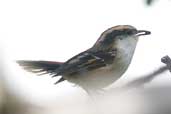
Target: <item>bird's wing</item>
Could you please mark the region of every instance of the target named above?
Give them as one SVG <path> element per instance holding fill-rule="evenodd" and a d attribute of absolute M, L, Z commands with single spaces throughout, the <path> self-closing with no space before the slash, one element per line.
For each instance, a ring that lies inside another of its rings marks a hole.
<path fill-rule="evenodd" d="M 75 56 L 62 65 L 61 69 L 59 71 L 58 75 L 71 75 L 80 73 L 84 73 L 88 71 L 93 70 L 104 67 L 107 65 L 112 63 L 116 55 L 116 50 L 112 50 L 108 51 L 100 51 L 96 52 L 86 51 L 79 54 Z"/>
<path fill-rule="evenodd" d="M 29 72 L 35 73 L 39 75 L 46 74 L 56 75 L 57 71 L 56 73 L 57 69 L 64 63 L 59 62 L 45 61 L 39 61 L 23 60 L 20 60 L 16 61 L 19 65 L 23 67 L 23 69 Z"/>

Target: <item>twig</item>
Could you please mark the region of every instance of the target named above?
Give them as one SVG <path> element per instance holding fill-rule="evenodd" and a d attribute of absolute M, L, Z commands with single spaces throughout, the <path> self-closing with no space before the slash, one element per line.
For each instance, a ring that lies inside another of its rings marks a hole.
<path fill-rule="evenodd" d="M 141 87 L 146 84 L 150 82 L 155 78 L 164 72 L 168 70 L 171 72 L 171 60 L 169 56 L 165 56 L 161 58 L 161 61 L 166 64 L 166 66 L 162 66 L 153 72 L 140 77 L 128 83 L 120 88 L 112 88 L 115 90 L 123 90 L 128 89 Z"/>
<path fill-rule="evenodd" d="M 124 87 L 129 88 L 136 88 L 142 86 L 147 83 L 151 82 L 151 81 L 162 73 L 168 70 L 167 66 L 163 66 L 161 67 L 152 73 L 142 76 L 126 84 Z"/>
<path fill-rule="evenodd" d="M 166 64 L 168 70 L 171 72 L 171 58 L 167 55 L 165 56 L 161 59 L 162 62 Z"/>

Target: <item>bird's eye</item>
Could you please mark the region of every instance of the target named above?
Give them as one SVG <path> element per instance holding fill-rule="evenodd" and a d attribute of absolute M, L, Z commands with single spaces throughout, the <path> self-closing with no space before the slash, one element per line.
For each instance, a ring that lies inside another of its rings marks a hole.
<path fill-rule="evenodd" d="M 125 31 L 126 35 L 132 35 L 136 33 L 136 30 L 132 29 L 127 30 Z"/>
<path fill-rule="evenodd" d="M 134 33 L 131 31 L 127 31 L 127 35 L 132 35 Z"/>
<path fill-rule="evenodd" d="M 119 40 L 123 40 L 124 38 L 124 36 L 119 36 Z"/>

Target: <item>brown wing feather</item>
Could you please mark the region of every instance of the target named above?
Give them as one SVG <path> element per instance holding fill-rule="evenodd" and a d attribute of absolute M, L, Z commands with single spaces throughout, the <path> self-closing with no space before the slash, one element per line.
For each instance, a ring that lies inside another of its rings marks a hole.
<path fill-rule="evenodd" d="M 106 67 L 105 66 L 112 63 L 114 59 L 116 54 L 116 50 L 109 50 L 111 51 L 103 52 L 105 51 L 92 52 L 86 51 L 77 55 L 69 60 L 65 63 L 63 65 L 59 71 L 58 75 L 71 75 L 80 73 L 84 73 L 88 71 L 97 69 L 102 67 Z"/>

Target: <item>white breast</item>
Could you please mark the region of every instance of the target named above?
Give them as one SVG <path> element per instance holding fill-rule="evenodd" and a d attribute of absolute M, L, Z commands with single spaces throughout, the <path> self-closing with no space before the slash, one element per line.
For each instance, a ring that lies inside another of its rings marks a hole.
<path fill-rule="evenodd" d="M 125 64 L 129 64 L 130 63 L 132 58 L 137 44 L 138 38 L 136 37 L 127 37 L 129 38 L 125 38 L 121 40 L 118 40 L 117 43 L 117 52 L 118 50 L 117 54 L 117 58 L 121 59 Z"/>
<path fill-rule="evenodd" d="M 139 38 L 133 37 L 129 37 L 121 40 L 118 40 L 117 45 L 117 55 L 115 59 L 113 64 L 109 66 L 104 69 L 99 70 L 96 74 L 97 75 L 93 77 L 97 78 L 93 80 L 98 80 L 97 83 L 98 86 L 98 82 L 100 86 L 106 86 L 113 83 L 114 82 L 122 76 L 125 72 L 129 66 L 129 65 L 131 62 L 136 46 L 138 39 Z M 91 82 L 94 83 L 96 82 Z"/>

